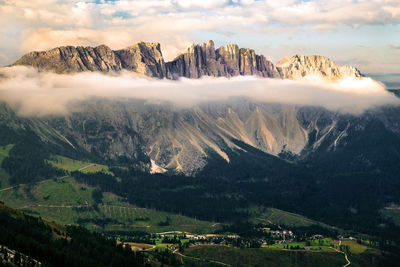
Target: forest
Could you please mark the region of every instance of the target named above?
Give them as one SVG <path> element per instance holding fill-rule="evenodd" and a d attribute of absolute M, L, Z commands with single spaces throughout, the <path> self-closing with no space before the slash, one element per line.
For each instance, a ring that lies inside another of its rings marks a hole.
<path fill-rule="evenodd" d="M 135 253 L 127 246 L 117 245 L 116 241 L 105 237 L 101 234 L 90 231 L 78 226 L 60 226 L 53 223 L 45 222 L 40 218 L 34 217 L 11 209 L 0 203 L 0 244 L 4 245 L 11 249 L 16 250 L 41 262 L 43 266 L 146 266 L 145 261 L 145 256 L 140 253 Z"/>

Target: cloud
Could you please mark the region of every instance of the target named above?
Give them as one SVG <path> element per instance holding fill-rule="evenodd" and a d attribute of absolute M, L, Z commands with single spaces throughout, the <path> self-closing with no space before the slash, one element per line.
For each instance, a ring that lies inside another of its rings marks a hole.
<path fill-rule="evenodd" d="M 203 32 L 218 34 L 246 32 L 256 34 L 268 33 L 275 34 L 294 32 L 300 29 L 336 29 L 342 26 L 359 27 L 365 25 L 397 25 L 400 21 L 400 3 L 396 0 L 372 0 L 368 1 L 328 0 L 313 0 L 309 1 L 295 0 L 274 1 L 248 0 L 235 1 L 221 0 L 206 0 L 202 1 L 186 0 L 149 0 L 86 1 L 38 0 L 5 0 L 0 2 L 0 18 L 8 18 L 2 24 L 4 28 L 13 28 L 18 24 L 20 29 L 15 29 L 16 37 L 21 43 L 21 48 L 16 47 L 11 41 L 12 48 L 24 53 L 32 50 L 49 49 L 59 45 L 83 45 L 104 43 L 114 48 L 120 48 L 130 44 L 135 41 L 157 41 L 163 43 L 164 47 L 168 46 L 168 51 L 177 51 L 184 46 L 175 40 L 185 40 L 184 47 L 189 42 L 194 40 L 196 33 Z M 15 52 L 12 59 L 4 55 L 2 61 L 8 64 L 15 59 Z M 167 55 L 171 58 L 176 55 Z"/>
<path fill-rule="evenodd" d="M 295 105 L 320 106 L 340 112 L 360 113 L 369 108 L 381 105 L 400 105 L 400 100 L 388 93 L 382 85 L 369 78 L 355 80 L 349 79 L 330 82 L 317 77 L 308 77 L 304 80 L 299 81 L 259 78 L 251 76 L 244 76 L 232 78 L 217 78 L 205 77 L 201 79 L 182 79 L 178 81 L 151 79 L 131 72 L 123 72 L 119 74 L 84 73 L 70 75 L 61 75 L 53 73 L 40 73 L 31 68 L 20 67 L 1 68 L 0 73 L 0 100 L 8 103 L 22 116 L 64 115 L 76 110 L 81 102 L 93 98 L 120 99 L 141 99 L 154 103 L 171 103 L 178 108 L 189 108 L 201 103 L 213 101 L 228 101 L 232 98 L 244 97 L 257 102 L 290 104 Z"/>
<path fill-rule="evenodd" d="M 100 30 L 96 30 L 81 28 L 70 30 L 53 30 L 49 28 L 45 28 L 32 30 L 25 30 L 22 34 L 24 41 L 21 45 L 21 50 L 25 53 L 32 51 L 37 51 L 48 50 L 55 47 L 67 45 L 80 46 L 97 46 L 101 44 L 104 44 L 115 50 L 124 48 L 141 41 L 156 42 L 161 42 L 162 46 L 161 47 L 164 59 L 167 61 L 172 60 L 180 52 L 181 52 L 192 43 L 187 37 L 177 34 L 158 34 L 150 29 L 146 30 L 141 28 L 115 27 Z"/>
<path fill-rule="evenodd" d="M 400 90 L 400 73 L 389 73 L 385 74 L 371 74 L 372 77 L 384 83 L 388 89 L 393 89 Z"/>

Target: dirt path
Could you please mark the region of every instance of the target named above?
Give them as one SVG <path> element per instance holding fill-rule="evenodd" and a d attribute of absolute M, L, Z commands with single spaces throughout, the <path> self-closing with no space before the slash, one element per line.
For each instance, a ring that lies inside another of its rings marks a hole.
<path fill-rule="evenodd" d="M 348 258 L 347 254 L 345 253 L 344 253 L 346 261 L 347 261 L 347 264 L 342 267 L 346 267 L 350 265 L 351 263 L 349 259 Z"/>
<path fill-rule="evenodd" d="M 336 252 L 344 254 L 345 258 L 345 259 L 347 262 L 348 263 L 342 266 L 345 267 L 346 267 L 350 265 L 351 264 L 350 260 L 349 260 L 347 255 L 346 253 L 335 248 L 331 248 L 334 249 Z M 341 244 L 341 241 L 339 241 L 339 248 Z"/>
<path fill-rule="evenodd" d="M 38 182 L 34 182 L 25 184 L 20 184 L 13 186 L 1 189 L 0 188 L 0 192 L 2 191 L 6 191 L 12 189 L 22 186 L 24 186 L 32 184 L 40 184 L 45 182 L 51 179 L 46 179 Z M 62 179 L 67 177 L 69 176 L 63 176 L 61 177 L 56 178 L 58 179 Z"/>
<path fill-rule="evenodd" d="M 15 185 L 17 186 L 8 187 L 0 190 L 1 191 L 6 191 L 17 187 L 20 185 Z"/>
<path fill-rule="evenodd" d="M 173 251 L 173 253 L 179 255 L 179 256 L 193 259 L 200 261 L 202 261 L 206 260 L 213 263 L 219 264 L 225 266 L 231 266 L 233 265 L 226 264 L 226 263 L 213 260 L 207 259 L 202 259 L 194 257 L 189 256 L 182 254 L 177 250 L 179 249 L 177 249 Z"/>
<path fill-rule="evenodd" d="M 36 204 L 34 205 L 28 205 L 17 208 L 19 209 L 33 207 L 38 207 L 55 208 L 79 208 L 91 206 L 92 205 L 48 205 Z"/>
<path fill-rule="evenodd" d="M 95 165 L 97 165 L 93 163 L 91 164 L 90 164 L 79 169 L 77 170 L 80 171 L 81 171 Z"/>

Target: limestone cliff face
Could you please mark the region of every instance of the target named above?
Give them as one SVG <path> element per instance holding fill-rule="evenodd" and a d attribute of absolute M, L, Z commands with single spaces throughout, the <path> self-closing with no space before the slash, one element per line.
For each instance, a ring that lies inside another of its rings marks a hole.
<path fill-rule="evenodd" d="M 190 175 L 203 168 L 212 154 L 230 162 L 230 154 L 237 150 L 243 151 L 234 141 L 238 140 L 275 156 L 284 150 L 298 155 L 308 142 L 308 131 L 298 122 L 298 108 L 294 106 L 254 103 L 247 100 L 234 100 L 227 102 L 204 104 L 185 109 L 177 109 L 169 105 L 150 104 L 139 100 L 90 100 L 83 103 L 79 103 L 76 112 L 62 118 L 42 118 L 32 121 L 39 133 L 48 132 L 55 132 L 77 148 L 81 148 L 89 152 L 100 156 L 105 159 L 117 159 L 118 157 L 137 158 L 138 151 L 145 153 L 155 164 L 164 168 L 178 170 Z M 45 141 L 48 136 L 42 136 Z"/>
<path fill-rule="evenodd" d="M 308 75 L 315 75 L 330 79 L 338 79 L 351 77 L 352 78 L 358 78 L 363 76 L 356 68 L 348 66 L 340 66 L 328 58 L 327 57 L 312 55 L 314 56 L 296 55 L 293 56 L 282 60 L 277 64 L 278 69 L 281 71 L 283 78 L 292 79 L 300 79 Z"/>
<path fill-rule="evenodd" d="M 81 47 L 65 46 L 41 52 L 31 52 L 25 55 L 13 64 L 16 65 L 22 65 L 34 67 L 41 71 L 53 71 L 57 73 L 67 73 L 87 71 L 99 71 L 106 72 L 111 70 L 116 71 L 121 70 L 121 63 L 118 57 L 116 57 L 113 51 L 105 45 L 101 45 L 95 48 L 89 47 Z"/>
<path fill-rule="evenodd" d="M 221 76 L 226 76 L 223 65 L 218 62 L 216 58 L 216 53 L 214 45 L 214 42 L 210 40 L 206 43 L 203 43 L 199 45 L 194 44 L 187 48 L 186 51 L 179 55 L 172 61 L 167 63 L 168 75 L 169 78 L 176 79 L 180 77 L 195 78 L 199 78 L 203 76 L 212 76 L 216 77 Z"/>
<path fill-rule="evenodd" d="M 239 68 L 239 61 L 240 55 L 239 48 L 237 45 L 233 44 L 228 44 L 228 45 L 218 48 L 216 52 L 218 55 L 219 62 L 225 66 L 225 70 L 227 74 L 231 76 L 235 76 L 240 75 Z"/>
<path fill-rule="evenodd" d="M 70 73 L 88 71 L 98 71 L 102 72 L 117 71 L 124 69 L 133 71 L 153 77 L 163 78 L 166 74 L 165 65 L 160 48 L 160 44 L 156 43 L 147 43 L 141 42 L 125 49 L 114 51 L 104 45 L 99 46 L 94 48 L 90 47 L 78 47 L 68 46 L 56 48 L 48 51 L 36 52 L 32 52 L 25 55 L 13 64 L 16 65 L 22 65 L 35 67 L 41 71 L 52 71 L 58 73 Z"/>
<path fill-rule="evenodd" d="M 51 143 L 62 143 L 75 149 L 81 149 L 98 156 L 107 161 L 120 158 L 139 159 L 144 153 L 155 164 L 163 168 L 177 170 L 187 174 L 193 174 L 201 169 L 216 156 L 228 162 L 238 152 L 246 152 L 247 148 L 236 141 L 273 155 L 310 153 L 317 150 L 332 151 L 348 142 L 347 135 L 365 128 L 365 124 L 372 115 L 354 116 L 332 112 L 318 107 L 301 107 L 292 105 L 259 103 L 243 99 L 233 99 L 222 102 L 205 103 L 185 109 L 175 108 L 168 104 L 152 104 L 137 100 L 94 99 L 76 103 L 76 111 L 63 117 L 28 118 L 30 126 L 44 141 Z M 399 130 L 398 108 L 392 112 L 391 119 L 386 124 Z"/>
<path fill-rule="evenodd" d="M 278 70 L 273 63 L 269 61 L 263 56 L 256 55 L 254 50 L 246 48 L 240 48 L 234 44 L 230 44 L 219 48 L 215 50 L 213 41 L 209 41 L 198 45 L 193 44 L 183 53 L 179 55 L 172 61 L 167 63 L 169 78 L 176 79 L 180 77 L 195 78 L 199 78 L 203 76 L 225 77 L 229 77 L 241 75 L 257 75 L 263 77 L 281 78 L 281 76 Z"/>
<path fill-rule="evenodd" d="M 253 49 L 244 48 L 240 48 L 234 44 L 230 44 L 225 46 L 221 47 L 216 51 L 218 58 L 219 62 L 225 66 L 226 72 L 229 76 L 246 75 L 257 75 L 263 77 L 280 78 L 281 76 L 274 64 L 266 59 L 263 55 L 256 55 Z"/>
<path fill-rule="evenodd" d="M 170 62 L 165 63 L 162 54 L 159 43 L 150 43 L 140 42 L 124 49 L 114 51 L 104 45 L 96 47 L 75 47 L 69 46 L 56 48 L 48 51 L 27 53 L 13 65 L 21 65 L 32 66 L 42 71 L 53 71 L 57 73 L 68 73 L 88 71 L 98 71 L 103 72 L 127 70 L 132 71 L 152 77 L 159 78 L 177 79 L 181 77 L 192 78 L 199 78 L 203 76 L 224 77 L 229 77 L 243 75 L 254 75 L 262 77 L 293 79 L 300 79 L 308 75 L 317 75 L 329 79 L 337 79 L 349 77 L 362 77 L 361 73 L 353 67 L 338 65 L 326 57 L 297 55 L 281 60 L 276 66 L 262 55 L 257 55 L 253 49 L 240 48 L 235 44 L 230 44 L 215 49 L 214 42 L 210 40 L 206 43 L 192 45 Z"/>
<path fill-rule="evenodd" d="M 159 43 L 150 43 L 140 42 L 124 49 L 115 51 L 116 56 L 118 57 L 121 62 L 122 68 L 129 70 L 152 77 L 162 78 L 166 77 L 166 69 L 164 60 L 161 51 Z"/>

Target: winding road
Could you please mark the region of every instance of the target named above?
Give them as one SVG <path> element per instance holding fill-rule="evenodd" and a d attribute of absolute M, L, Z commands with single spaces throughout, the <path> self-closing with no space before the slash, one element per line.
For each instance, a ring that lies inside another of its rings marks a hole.
<path fill-rule="evenodd" d="M 340 253 L 344 254 L 345 258 L 345 259 L 347 262 L 348 263 L 342 266 L 345 267 L 346 267 L 350 265 L 351 263 L 349 259 L 348 258 L 347 254 L 343 251 L 341 251 L 335 248 L 332 248 L 339 253 Z M 341 241 L 339 241 L 339 248 L 341 244 Z"/>

